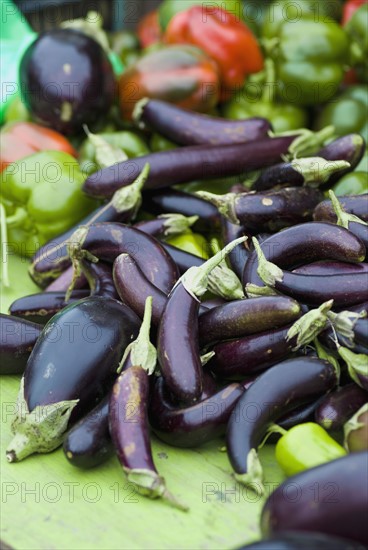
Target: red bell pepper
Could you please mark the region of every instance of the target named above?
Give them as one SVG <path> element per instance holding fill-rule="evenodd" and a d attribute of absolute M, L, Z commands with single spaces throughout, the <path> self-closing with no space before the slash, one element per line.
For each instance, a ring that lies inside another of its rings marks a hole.
<path fill-rule="evenodd" d="M 195 6 L 177 14 L 171 19 L 164 36 L 166 43 L 172 44 L 185 43 L 198 46 L 217 62 L 220 72 L 221 81 L 223 88 L 222 99 L 228 96 L 230 92 L 243 84 L 246 76 L 251 73 L 259 72 L 263 67 L 263 57 L 256 38 L 244 23 L 227 11 L 220 8 L 207 6 Z"/>
<path fill-rule="evenodd" d="M 51 150 L 63 151 L 77 158 L 77 152 L 67 139 L 61 134 L 53 130 L 31 122 L 16 122 L 3 127 L 0 133 L 0 171 L 2 171 L 11 163 L 33 154 L 38 151 Z"/>
<path fill-rule="evenodd" d="M 153 10 L 147 14 L 142 18 L 138 24 L 137 29 L 137 33 L 140 44 L 142 48 L 146 48 L 153 44 L 160 42 L 162 31 L 159 22 L 159 17 L 158 10 Z"/>
<path fill-rule="evenodd" d="M 354 12 L 362 5 L 368 2 L 368 0 L 350 0 L 346 1 L 343 7 L 342 25 L 344 26 L 351 18 Z"/>

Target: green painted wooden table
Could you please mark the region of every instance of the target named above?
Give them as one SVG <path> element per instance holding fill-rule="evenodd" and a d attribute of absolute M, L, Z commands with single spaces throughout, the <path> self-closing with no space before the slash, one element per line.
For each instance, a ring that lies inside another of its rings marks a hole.
<path fill-rule="evenodd" d="M 169 489 L 190 508 L 189 513 L 180 512 L 159 501 L 151 501 L 135 493 L 132 486 L 127 483 L 116 458 L 93 470 L 85 471 L 75 469 L 66 460 L 61 449 L 47 455 L 35 455 L 18 464 L 8 464 L 5 458 L 5 449 L 10 439 L 10 424 L 14 410 L 19 381 L 18 377 L 0 377 L 1 390 L 1 437 L 0 466 L 1 488 L 0 537 L 3 542 L 17 550 L 28 549 L 97 549 L 231 549 L 259 538 L 259 516 L 263 501 L 251 491 L 235 483 L 231 475 L 231 468 L 225 452 L 221 451 L 225 441 L 220 439 L 197 449 L 176 449 L 153 439 L 153 453 L 158 469 L 166 479 Z M 10 260 L 11 289 L 1 288 L 1 311 L 6 312 L 9 304 L 18 296 L 37 292 L 37 288 L 27 276 L 27 263 L 12 256 Z M 265 472 L 266 493 L 272 491 L 283 478 L 275 462 L 273 448 L 267 444 L 260 453 Z"/>

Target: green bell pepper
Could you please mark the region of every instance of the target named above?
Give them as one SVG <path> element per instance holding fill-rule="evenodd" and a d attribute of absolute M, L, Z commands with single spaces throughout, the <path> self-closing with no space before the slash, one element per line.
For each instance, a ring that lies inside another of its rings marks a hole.
<path fill-rule="evenodd" d="M 67 230 L 84 217 L 96 207 L 98 203 L 85 195 L 81 189 L 83 183 L 85 179 L 75 158 L 66 153 L 58 151 L 43 151 L 34 154 L 12 163 L 1 173 L 0 181 L 2 213 L 6 215 L 7 237 L 2 236 L 3 241 L 7 242 L 13 253 L 25 256 L 32 256 L 38 248 L 53 238 Z"/>
<path fill-rule="evenodd" d="M 350 60 L 357 73 L 359 81 L 362 82 L 368 83 L 368 3 L 365 3 L 353 13 L 351 18 L 346 25 L 345 28 L 351 40 L 350 49 Z"/>
<path fill-rule="evenodd" d="M 347 454 L 344 448 L 333 439 L 322 427 L 313 422 L 309 422 L 295 426 L 286 432 L 278 441 L 275 448 L 276 460 L 287 476 L 292 476 L 302 471 L 338 458 Z"/>
<path fill-rule="evenodd" d="M 344 75 L 344 70 L 348 52 L 348 38 L 344 29 L 331 19 L 324 18 L 316 21 L 311 14 L 298 21 L 286 21 L 280 25 L 277 37 L 271 40 L 266 47 L 275 63 L 276 83 L 278 96 L 281 100 L 298 105 L 313 105 L 326 102 L 335 95 Z"/>
<path fill-rule="evenodd" d="M 368 119 L 367 115 L 368 109 L 368 85 L 353 85 L 348 88 L 340 95 L 335 98 L 323 108 L 322 112 L 318 116 L 315 129 L 318 130 L 328 125 L 333 125 L 337 136 L 342 136 L 351 133 L 360 133 L 368 144 Z"/>
<path fill-rule="evenodd" d="M 167 243 L 187 252 L 195 255 L 205 259 L 209 258 L 208 254 L 209 246 L 207 241 L 201 234 L 192 232 L 189 228 L 188 230 L 180 235 L 175 236 L 170 238 L 166 240 Z"/>

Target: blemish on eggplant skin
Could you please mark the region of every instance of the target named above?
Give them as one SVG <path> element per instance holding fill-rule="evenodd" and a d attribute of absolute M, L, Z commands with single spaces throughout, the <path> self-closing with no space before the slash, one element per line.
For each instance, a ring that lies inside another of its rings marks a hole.
<path fill-rule="evenodd" d="M 71 65 L 69 63 L 65 63 L 63 66 L 63 70 L 65 74 L 70 75 L 71 73 Z"/>
<path fill-rule="evenodd" d="M 134 442 L 132 442 L 128 445 L 124 446 L 124 454 L 128 457 L 135 453 L 135 449 L 136 451 L 136 446 Z"/>
<path fill-rule="evenodd" d="M 261 200 L 263 201 L 261 201 L 264 206 L 271 206 L 273 204 L 273 200 L 270 198 L 266 198 L 266 197 Z"/>
<path fill-rule="evenodd" d="M 66 456 L 70 459 L 74 458 L 73 457 L 73 455 L 71 451 L 67 451 Z"/>

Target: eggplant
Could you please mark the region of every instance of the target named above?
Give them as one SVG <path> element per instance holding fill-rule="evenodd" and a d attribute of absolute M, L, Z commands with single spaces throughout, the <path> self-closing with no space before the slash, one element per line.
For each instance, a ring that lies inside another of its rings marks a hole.
<path fill-rule="evenodd" d="M 186 217 L 180 214 L 174 213 L 169 213 L 167 214 L 163 214 L 151 220 L 147 220 L 136 223 L 134 227 L 147 234 L 149 234 L 157 238 L 166 238 L 172 236 L 179 235 L 189 230 L 192 225 L 198 219 L 197 216 Z"/>
<path fill-rule="evenodd" d="M 232 269 L 241 281 L 245 266 L 249 258 L 250 252 L 248 241 L 246 241 L 232 250 L 228 257 L 229 263 Z M 221 216 L 221 233 L 222 241 L 225 245 L 235 239 L 245 235 L 245 231 L 243 227 L 239 225 L 231 223 L 230 221 L 223 216 Z"/>
<path fill-rule="evenodd" d="M 17 405 L 17 413 L 12 424 L 13 438 L 8 447 L 6 453 L 9 462 L 18 461 L 37 451 L 43 453 L 52 451 L 62 443 L 63 435 L 67 428 L 92 409 L 107 392 L 113 383 L 120 360 L 127 346 L 138 333 L 141 321 L 128 307 L 111 298 L 95 297 L 88 297 L 70 305 L 54 316 L 44 327 L 30 355 L 21 383 Z"/>
<path fill-rule="evenodd" d="M 88 177 L 83 184 L 83 189 L 86 194 L 98 198 L 110 198 L 116 190 L 132 183 L 147 162 L 150 166 L 150 173 L 145 184 L 145 189 L 156 189 L 197 180 L 241 175 L 259 168 L 270 165 L 280 160 L 281 156 L 287 153 L 290 146 L 297 137 L 297 135 L 276 138 L 272 139 L 268 138 L 249 143 L 243 143 L 231 145 L 198 145 L 153 153 L 119 163 L 100 170 Z"/>
<path fill-rule="evenodd" d="M 179 213 L 185 216 L 199 216 L 193 226 L 193 230 L 202 233 L 215 232 L 220 226 L 220 214 L 215 206 L 195 195 L 187 192 L 170 188 L 166 189 L 160 189 L 153 191 L 147 191 L 143 193 L 143 201 L 142 206 L 143 210 L 151 214 L 158 215 L 174 212 Z"/>
<path fill-rule="evenodd" d="M 1 354 L 0 371 L 0 375 L 11 374 L 23 374 L 30 354 L 36 342 L 42 331 L 42 325 L 10 315 L 0 314 L 0 356 Z"/>
<path fill-rule="evenodd" d="M 237 550 L 324 550 L 366 550 L 366 546 L 358 542 L 344 538 L 337 537 L 318 532 L 306 531 L 286 531 L 279 534 L 275 534 L 273 537 L 264 539 L 238 548 Z"/>
<path fill-rule="evenodd" d="M 218 207 L 220 213 L 233 223 L 242 225 L 245 231 L 254 235 L 261 231 L 268 230 L 275 231 L 307 221 L 311 220 L 315 208 L 321 201 L 323 196 L 319 190 L 308 187 L 287 187 L 274 191 L 262 193 L 251 192 L 243 193 L 230 193 L 223 195 L 216 195 L 204 191 L 197 194 Z"/>
<path fill-rule="evenodd" d="M 321 157 L 327 161 L 347 161 L 350 166 L 343 171 L 332 175 L 323 187 L 329 188 L 341 178 L 345 174 L 355 169 L 363 157 L 366 146 L 364 138 L 359 134 L 352 133 L 338 138 L 330 142 L 318 151 L 318 156 Z"/>
<path fill-rule="evenodd" d="M 202 399 L 194 405 L 184 408 L 175 408 L 167 404 L 164 392 L 164 379 L 157 379 L 150 403 L 149 416 L 151 426 L 155 434 L 164 442 L 173 446 L 187 448 L 199 446 L 225 433 L 226 426 L 232 410 L 240 396 L 244 393 L 245 389 L 241 383 L 229 384 L 206 399 Z"/>
<path fill-rule="evenodd" d="M 361 263 L 357 264 L 342 262 L 323 260 L 321 261 L 313 262 L 309 264 L 304 265 L 294 269 L 293 273 L 308 275 L 321 275 L 325 276 L 341 274 L 346 273 L 363 272 L 368 273 L 368 263 Z"/>
<path fill-rule="evenodd" d="M 112 263 L 119 254 L 126 253 L 131 255 L 145 273 L 148 279 L 165 292 L 169 292 L 177 280 L 178 274 L 177 268 L 170 256 L 163 249 L 160 243 L 155 238 L 145 234 L 137 229 L 123 224 L 115 223 L 97 223 L 89 226 L 81 226 L 72 237 L 69 251 L 73 251 L 74 255 L 79 256 L 82 249 L 86 249 L 88 253 L 94 255 L 100 260 Z M 70 262 L 69 254 L 60 253 L 55 257 L 45 257 L 30 265 L 30 274 L 34 280 L 42 280 L 51 276 L 56 277 Z"/>
<path fill-rule="evenodd" d="M 156 132 L 179 145 L 192 145 L 206 144 L 211 145 L 228 144 L 249 142 L 266 137 L 272 128 L 270 122 L 264 118 L 257 117 L 240 120 L 225 119 L 187 110 L 157 99 L 144 98 L 137 103 L 133 115 L 134 120 L 138 127 Z"/>
<path fill-rule="evenodd" d="M 337 388 L 322 399 L 315 411 L 315 421 L 324 428 L 331 431 L 341 429 L 351 416 L 357 412 L 363 404 L 368 401 L 368 393 L 353 382 L 344 386 Z"/>
<path fill-rule="evenodd" d="M 45 288 L 45 292 L 62 292 L 66 293 L 73 281 L 74 290 L 84 289 L 88 289 L 88 283 L 85 277 L 82 272 L 78 277 L 75 277 L 73 266 L 68 266 L 56 279 L 50 278 L 51 282 L 47 285 L 47 278 L 38 280 L 36 284 L 42 288 Z M 65 254 L 67 254 L 67 250 L 65 247 Z"/>
<path fill-rule="evenodd" d="M 357 195 L 340 196 L 338 199 L 344 211 L 350 214 L 352 214 L 362 219 L 363 221 L 368 222 L 368 192 L 363 194 Z M 333 204 L 331 200 L 324 200 L 317 205 L 313 214 L 314 221 L 323 221 L 332 223 L 336 223 L 337 217 L 333 207 Z"/>
<path fill-rule="evenodd" d="M 250 486 L 260 493 L 264 493 L 262 468 L 257 453 L 257 449 L 271 424 L 275 422 L 284 414 L 300 405 L 314 400 L 335 387 L 337 383 L 337 374 L 330 362 L 311 357 L 299 357 L 294 359 L 290 359 L 276 365 L 259 376 L 237 403 L 232 413 L 228 424 L 226 437 L 228 457 L 235 472 L 235 477 L 239 482 Z"/>
<path fill-rule="evenodd" d="M 344 447 L 350 452 L 368 451 L 368 400 L 355 414 L 353 417 L 348 420 L 344 426 Z"/>
<path fill-rule="evenodd" d="M 113 69 L 106 52 L 98 42 L 84 33 L 70 28 L 57 28 L 42 33 L 29 45 L 21 60 L 19 71 L 19 79 L 22 98 L 27 108 L 34 118 L 64 134 L 70 134 L 82 130 L 83 124 L 90 124 L 96 121 L 99 116 L 105 115 L 112 104 L 115 93 L 115 79 Z"/>
<path fill-rule="evenodd" d="M 102 401 L 76 424 L 71 429 L 67 434 L 63 443 L 63 451 L 70 464 L 82 469 L 87 469 L 95 467 L 103 463 L 115 454 L 109 431 L 108 418 L 110 393 Z"/>
<path fill-rule="evenodd" d="M 192 267 L 201 267 L 205 263 L 204 259 L 198 256 L 174 246 L 169 244 L 165 242 L 162 242 L 161 245 L 164 249 L 170 256 L 177 266 L 180 274 L 183 275 L 186 271 Z"/>
<path fill-rule="evenodd" d="M 286 480 L 269 496 L 262 510 L 261 527 L 264 536 L 273 536 L 290 531 L 306 531 L 319 532 L 334 536 L 350 539 L 364 545 L 368 545 L 368 533 L 366 517 L 366 511 L 368 507 L 368 452 L 351 453 L 351 454 L 305 471 Z"/>
<path fill-rule="evenodd" d="M 295 301 L 287 297 L 279 296 L 271 296 L 250 299 L 246 300 L 235 300 L 216 307 L 201 315 L 199 321 L 199 338 L 201 346 L 204 347 L 215 342 L 233 339 L 245 336 L 278 329 L 296 320 L 301 315 L 300 305 Z"/>
<path fill-rule="evenodd" d="M 364 261 L 366 250 L 361 240 L 347 230 L 330 223 L 318 222 L 300 224 L 273 235 L 261 243 L 261 247 L 266 259 L 285 269 L 293 269 L 305 263 L 322 260 L 333 260 L 345 262 L 358 263 Z M 243 284 L 252 283 L 258 285 L 264 285 L 257 273 L 258 265 L 257 253 L 254 249 L 250 256 L 243 273 Z"/>

